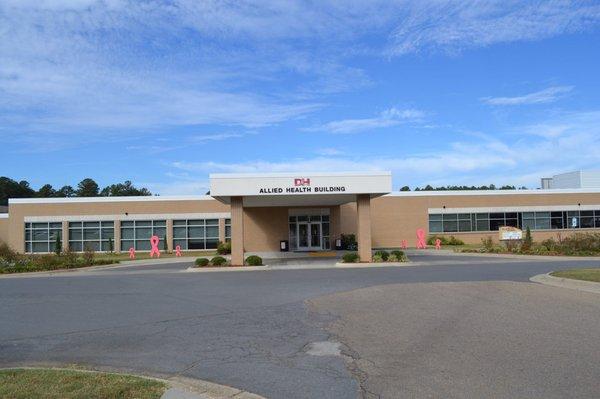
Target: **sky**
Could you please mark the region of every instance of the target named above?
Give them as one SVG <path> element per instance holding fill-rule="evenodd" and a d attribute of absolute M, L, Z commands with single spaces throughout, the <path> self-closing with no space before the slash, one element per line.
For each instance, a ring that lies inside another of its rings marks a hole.
<path fill-rule="evenodd" d="M 445 1 L 349 1 L 248 1 L 0 0 L 0 176 L 29 181 L 35 189 L 48 182 L 57 188 L 92 176 L 101 186 L 128 180 L 162 195 L 204 194 L 209 188 L 209 173 L 392 170 L 394 191 L 402 186 L 507 184 L 537 188 L 541 177 L 579 169 L 600 169 L 600 1 Z"/>

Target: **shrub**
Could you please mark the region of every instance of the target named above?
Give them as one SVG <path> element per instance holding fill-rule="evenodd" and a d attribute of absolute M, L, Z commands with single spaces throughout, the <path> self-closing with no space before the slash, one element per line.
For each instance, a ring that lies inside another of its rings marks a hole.
<path fill-rule="evenodd" d="M 54 245 L 54 253 L 58 256 L 61 254 L 62 250 L 62 243 L 61 238 L 59 234 L 58 235 L 57 233 L 56 238 Z"/>
<path fill-rule="evenodd" d="M 246 258 L 245 264 L 249 266 L 261 266 L 263 263 L 263 261 L 261 257 L 256 255 L 251 255 Z"/>
<path fill-rule="evenodd" d="M 0 242 L 0 259 L 3 259 L 9 263 L 12 262 L 17 261 L 20 257 L 20 255 L 15 251 L 9 247 L 6 243 L 2 242 Z"/>
<path fill-rule="evenodd" d="M 393 250 L 392 252 L 391 250 L 391 255 L 395 256 L 397 259 L 401 259 L 405 257 L 405 255 L 404 251 L 400 250 Z"/>
<path fill-rule="evenodd" d="M 346 250 L 350 250 L 354 251 L 358 248 L 355 234 L 341 234 L 340 239 L 341 237 L 342 249 Z"/>
<path fill-rule="evenodd" d="M 217 253 L 221 255 L 231 254 L 231 243 L 229 242 L 219 242 L 217 249 Z"/>
<path fill-rule="evenodd" d="M 387 261 L 389 257 L 390 254 L 386 251 L 382 250 L 379 250 L 374 253 L 374 256 L 380 256 L 383 261 Z"/>
<path fill-rule="evenodd" d="M 209 262 L 209 259 L 205 258 L 197 258 L 195 261 L 195 265 L 198 267 L 204 267 L 208 266 Z"/>
<path fill-rule="evenodd" d="M 372 261 L 375 263 L 381 263 L 385 261 L 381 255 L 380 254 L 377 254 L 373 255 Z"/>
<path fill-rule="evenodd" d="M 433 235 L 428 238 L 427 243 L 429 245 L 435 245 L 435 244 L 436 239 L 440 239 L 441 245 L 464 245 L 463 241 L 453 236 L 447 237 L 443 236 Z"/>
<path fill-rule="evenodd" d="M 213 266 L 221 266 L 226 264 L 228 260 L 221 256 L 215 256 L 210 261 Z"/>
<path fill-rule="evenodd" d="M 526 230 L 525 236 L 521 245 L 521 251 L 527 251 L 531 250 L 533 243 L 530 227 L 528 226 Z"/>
<path fill-rule="evenodd" d="M 449 240 L 447 245 L 453 245 L 457 246 L 466 244 L 461 240 L 453 236 L 450 236 Z"/>
<path fill-rule="evenodd" d="M 440 240 L 442 245 L 448 245 L 448 239 L 444 236 L 433 235 L 433 236 L 428 237 L 427 242 L 428 245 L 435 245 L 436 238 Z"/>
<path fill-rule="evenodd" d="M 399 261 L 396 255 L 391 254 L 388 259 L 389 262 L 399 262 Z"/>
<path fill-rule="evenodd" d="M 359 261 L 359 257 L 357 253 L 353 252 L 349 252 L 349 253 L 344 254 L 342 258 L 343 263 L 355 263 Z"/>
<path fill-rule="evenodd" d="M 491 236 L 487 236 L 489 237 L 483 238 L 481 240 L 483 248 L 487 251 L 491 251 L 494 247 L 494 244 Z"/>
<path fill-rule="evenodd" d="M 92 247 L 86 246 L 85 251 L 84 251 L 82 256 L 84 264 L 87 266 L 94 264 L 95 252 Z"/>
<path fill-rule="evenodd" d="M 72 268 L 77 266 L 77 263 L 78 259 L 77 254 L 73 252 L 68 248 L 62 252 L 61 257 L 64 265 L 68 268 Z"/>

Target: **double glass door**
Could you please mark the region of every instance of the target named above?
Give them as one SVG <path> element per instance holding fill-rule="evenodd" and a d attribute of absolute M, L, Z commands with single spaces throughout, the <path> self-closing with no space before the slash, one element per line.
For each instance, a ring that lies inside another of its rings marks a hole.
<path fill-rule="evenodd" d="M 322 249 L 321 245 L 322 239 L 322 227 L 321 222 L 297 222 L 297 246 L 298 250 L 318 250 Z"/>

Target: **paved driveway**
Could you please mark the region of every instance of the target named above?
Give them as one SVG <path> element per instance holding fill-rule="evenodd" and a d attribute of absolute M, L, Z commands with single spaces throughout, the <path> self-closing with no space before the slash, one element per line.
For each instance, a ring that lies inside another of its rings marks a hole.
<path fill-rule="evenodd" d="M 468 328 L 450 328 L 467 320 L 481 331 L 476 348 L 488 347 L 490 351 L 480 353 L 500 370 L 509 370 L 512 358 L 505 355 L 505 345 L 493 345 L 506 329 L 504 321 L 516 326 L 524 322 L 525 327 L 512 333 L 510 343 L 519 346 L 522 356 L 540 360 L 525 364 L 529 369 L 520 381 L 533 389 L 523 396 L 542 397 L 548 377 L 577 375 L 583 384 L 589 374 L 599 375 L 598 362 L 591 364 L 570 346 L 563 351 L 545 352 L 545 345 L 531 345 L 536 340 L 521 336 L 528 331 L 546 335 L 545 342 L 560 342 L 598 334 L 598 314 L 590 313 L 591 322 L 583 317 L 595 308 L 582 296 L 569 292 L 570 300 L 566 302 L 552 294 L 563 289 L 536 286 L 527 282 L 530 275 L 572 266 L 575 262 L 527 262 L 510 260 L 487 262 L 479 258 L 452 257 L 429 266 L 392 268 L 335 270 L 327 269 L 213 273 L 181 273 L 182 265 L 166 265 L 149 269 L 138 267 L 40 277 L 0 279 L 0 364 L 4 366 L 36 362 L 78 363 L 160 375 L 181 375 L 200 378 L 245 389 L 272 398 L 350 398 L 369 392 L 395 398 L 401 387 L 423 387 L 414 396 L 425 397 L 431 392 L 454 394 L 453 378 L 422 378 L 416 382 L 409 377 L 432 371 L 422 366 L 418 353 L 404 358 L 395 340 L 364 312 L 352 313 L 340 308 L 334 295 L 348 295 L 351 300 L 360 288 L 384 290 L 371 301 L 356 300 L 375 309 L 408 308 L 423 301 L 429 304 L 410 314 L 387 314 L 400 320 L 406 317 L 415 325 L 414 329 L 394 329 L 409 347 L 424 347 L 419 335 L 434 335 L 440 338 L 431 340 L 441 350 L 462 341 Z M 349 343 L 348 351 L 358 358 L 361 352 L 370 353 L 369 342 L 375 339 L 399 356 L 398 361 L 413 365 L 414 374 L 406 373 L 406 368 L 389 369 L 398 386 L 370 376 L 371 370 L 346 360 L 343 356 L 320 356 L 313 354 L 311 343 L 335 339 L 332 333 Z M 509 299 L 516 292 L 479 290 L 480 302 L 489 304 L 486 309 L 476 301 L 463 299 L 472 288 L 444 291 L 453 307 L 440 300 L 427 302 L 427 298 L 438 298 L 440 292 L 435 283 L 465 282 L 498 284 L 498 280 L 518 282 L 525 299 L 518 308 Z M 548 328 L 548 324 L 535 316 L 545 305 L 553 308 L 554 326 L 567 319 L 572 329 Z M 351 332 L 371 325 L 383 335 L 352 336 L 337 328 L 347 317 Z M 496 332 L 492 311 L 502 315 Z M 503 394 L 507 385 L 491 386 L 495 393 Z M 442 352 L 440 359 L 447 360 L 453 357 Z M 581 397 L 590 397 L 590 391 L 580 391 Z M 396 290 L 390 287 L 402 287 L 412 291 Z M 579 262 L 589 266 L 598 262 Z M 484 367 L 481 372 L 495 371 Z M 598 346 L 589 349 L 599 353 Z M 484 391 L 462 391 L 476 394 Z"/>

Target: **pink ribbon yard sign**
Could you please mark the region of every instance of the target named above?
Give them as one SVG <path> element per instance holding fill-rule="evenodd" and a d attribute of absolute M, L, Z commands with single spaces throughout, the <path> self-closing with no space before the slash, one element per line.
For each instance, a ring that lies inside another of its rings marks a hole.
<path fill-rule="evenodd" d="M 407 249 L 407 242 L 406 240 L 402 240 L 401 243 L 401 248 L 403 249 Z"/>
<path fill-rule="evenodd" d="M 135 259 L 135 250 L 132 246 L 129 250 L 129 258 L 131 259 Z"/>
<path fill-rule="evenodd" d="M 159 245 L 160 240 L 158 236 L 155 235 L 151 237 L 150 241 L 151 245 L 151 249 L 150 254 L 151 258 L 153 258 L 155 254 L 158 257 L 160 257 L 160 252 L 158 248 L 158 243 Z"/>
<path fill-rule="evenodd" d="M 425 233 L 424 229 L 417 229 L 416 233 L 417 237 L 417 248 L 420 249 L 426 249 Z"/>
<path fill-rule="evenodd" d="M 180 245 L 178 245 L 175 247 L 176 253 L 176 257 L 180 257 L 182 256 L 181 252 L 181 248 Z"/>
<path fill-rule="evenodd" d="M 435 247 L 437 250 L 441 249 L 441 241 L 438 237 L 435 241 Z"/>

